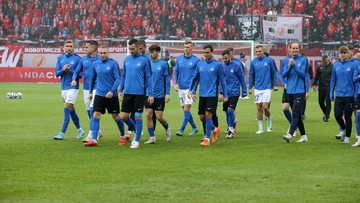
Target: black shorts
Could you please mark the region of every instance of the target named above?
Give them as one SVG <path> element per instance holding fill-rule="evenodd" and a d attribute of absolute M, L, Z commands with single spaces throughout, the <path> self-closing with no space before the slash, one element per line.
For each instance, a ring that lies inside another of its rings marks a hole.
<path fill-rule="evenodd" d="M 205 115 L 205 111 L 207 111 L 213 113 L 213 114 L 216 113 L 218 98 L 216 97 L 200 97 L 199 101 L 198 114 L 199 115 Z"/>
<path fill-rule="evenodd" d="M 143 112 L 145 97 L 144 95 L 138 95 L 128 94 L 124 94 L 122 105 L 121 113 L 122 112 L 130 113 L 135 112 L 143 113 L 141 112 Z"/>
<path fill-rule="evenodd" d="M 223 111 L 227 112 L 225 111 L 227 111 L 229 107 L 235 110 L 239 99 L 239 96 L 233 96 L 229 97 L 227 102 L 223 103 Z"/>
<path fill-rule="evenodd" d="M 291 103 L 292 102 L 291 97 L 287 94 L 287 90 L 284 88 L 283 94 L 282 97 L 282 103 Z"/>
<path fill-rule="evenodd" d="M 360 94 L 358 94 L 356 98 L 356 102 L 355 100 L 356 104 L 355 102 L 355 108 L 356 110 L 360 110 Z"/>
<path fill-rule="evenodd" d="M 110 98 L 103 97 L 101 96 L 95 95 L 93 109 L 94 112 L 101 112 L 101 114 L 104 114 L 105 112 L 105 108 L 106 108 L 109 114 L 119 114 L 120 110 L 119 104 L 119 100 L 117 96 Z"/>
<path fill-rule="evenodd" d="M 147 100 L 148 100 L 148 97 L 146 97 L 145 103 L 145 107 L 146 109 L 150 108 L 156 111 L 164 111 L 165 105 L 165 98 L 154 98 L 154 102 L 150 105 Z"/>

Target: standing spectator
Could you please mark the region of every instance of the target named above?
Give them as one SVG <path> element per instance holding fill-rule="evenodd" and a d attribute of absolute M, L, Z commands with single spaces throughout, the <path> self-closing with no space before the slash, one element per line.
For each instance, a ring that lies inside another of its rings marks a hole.
<path fill-rule="evenodd" d="M 80 139 L 84 135 L 84 131 L 81 127 L 79 118 L 75 110 L 74 105 L 77 98 L 79 86 L 78 81 L 80 77 L 76 78 L 76 86 L 71 86 L 72 78 L 74 72 L 77 65 L 80 60 L 80 57 L 74 53 L 74 46 L 72 40 L 66 40 L 64 44 L 64 49 L 65 53 L 60 55 L 57 62 L 56 69 L 55 73 L 56 77 L 61 77 L 61 86 L 62 100 L 64 104 L 64 117 L 62 125 L 62 129 L 58 135 L 53 138 L 56 140 L 63 140 L 71 117 L 71 118 L 75 125 L 78 130 L 77 134 L 77 138 Z"/>
<path fill-rule="evenodd" d="M 254 101 L 257 107 L 257 114 L 258 130 L 256 134 L 263 134 L 263 112 L 264 110 L 267 122 L 267 132 L 272 132 L 272 126 L 271 115 L 269 107 L 269 103 L 271 99 L 271 90 L 278 91 L 278 82 L 277 77 L 278 79 L 277 71 L 274 63 L 272 59 L 264 55 L 264 49 L 262 45 L 257 45 L 255 48 L 255 52 L 257 57 L 251 61 L 249 79 L 249 94 L 252 94 L 252 89 L 254 85 Z"/>
<path fill-rule="evenodd" d="M 226 90 L 227 89 L 225 76 L 224 78 L 221 64 L 213 58 L 213 48 L 209 43 L 203 47 L 203 55 L 205 59 L 204 61 L 200 61 L 197 65 L 193 76 L 191 80 L 190 88 L 188 93 L 188 97 L 194 100 L 198 84 L 200 84 L 199 97 L 199 105 L 198 112 L 201 121 L 206 121 L 206 135 L 204 140 L 199 144 L 202 146 L 210 146 L 210 135 L 213 131 L 213 138 L 212 143 L 215 144 L 218 140 L 218 136 L 221 128 L 214 126 L 212 116 L 216 111 L 217 104 L 218 100 L 218 85 L 221 85 L 220 89 Z M 226 102 L 228 101 L 227 91 L 223 91 L 223 101 Z"/>
<path fill-rule="evenodd" d="M 323 54 L 322 58 L 322 62 L 318 68 L 317 68 L 315 77 L 314 82 L 313 89 L 315 92 L 318 88 L 318 102 L 321 109 L 323 113 L 324 114 L 323 119 L 324 122 L 328 122 L 330 117 L 331 108 L 330 91 L 330 83 L 333 66 L 333 65 L 330 61 L 328 56 Z"/>
<path fill-rule="evenodd" d="M 301 134 L 301 138 L 296 142 L 307 142 L 308 140 L 305 130 L 304 124 L 301 118 L 301 110 L 303 107 L 305 101 L 308 97 L 309 93 L 309 87 L 310 83 L 308 74 L 307 69 L 307 65 L 306 58 L 299 55 L 299 43 L 293 43 L 290 45 L 291 57 L 287 66 L 286 64 L 282 73 L 282 77 L 286 79 L 286 88 L 288 96 L 290 100 L 290 105 L 292 108 L 292 119 L 289 130 L 287 134 L 283 136 L 284 140 L 289 143 L 293 136 L 292 136 L 298 127 Z"/>

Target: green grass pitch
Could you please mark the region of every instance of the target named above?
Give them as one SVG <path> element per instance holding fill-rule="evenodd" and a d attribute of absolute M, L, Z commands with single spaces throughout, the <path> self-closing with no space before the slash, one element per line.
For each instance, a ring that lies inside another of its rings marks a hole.
<path fill-rule="evenodd" d="M 117 146 L 119 137 L 116 125 L 110 115 L 102 115 L 101 126 L 104 136 L 100 141 L 98 147 L 86 148 L 81 141 L 75 138 L 76 132 L 75 126 L 70 122 L 64 141 L 56 141 L 52 139 L 60 131 L 63 113 L 59 84 L 0 83 L 0 202 L 359 202 L 360 174 L 360 148 L 354 148 L 349 145 L 343 145 L 333 137 L 338 131 L 338 126 L 332 114 L 329 124 L 322 122 L 322 114 L 317 103 L 317 94 L 311 91 L 307 106 L 305 125 L 309 139 L 309 143 L 296 143 L 300 133 L 289 145 L 281 138 L 289 126 L 281 110 L 281 101 L 282 89 L 272 95 L 271 109 L 273 122 L 273 132 L 256 135 L 257 128 L 256 117 L 256 107 L 252 100 L 239 100 L 235 115 L 239 121 L 235 139 L 225 140 L 225 116 L 219 103 L 218 112 L 222 134 L 217 144 L 205 148 L 198 145 L 203 134 L 202 130 L 194 136 L 187 136 L 191 129 L 188 124 L 183 137 L 176 137 L 175 132 L 179 129 L 183 116 L 176 93 L 172 90 L 170 103 L 166 105 L 165 114 L 173 134 L 173 140 L 168 143 L 165 139 L 165 131 L 158 122 L 156 132 L 157 144 L 151 145 L 142 144 L 149 138 L 145 125 L 140 149 L 129 149 L 130 143 L 123 147 Z M 88 120 L 84 107 L 81 89 L 75 106 L 80 117 L 82 125 L 87 134 L 88 128 Z M 22 92 L 23 99 L 6 99 L 6 92 Z M 197 125 L 202 129 L 197 115 L 197 101 L 191 110 Z M 350 144 L 355 142 L 355 124 Z"/>

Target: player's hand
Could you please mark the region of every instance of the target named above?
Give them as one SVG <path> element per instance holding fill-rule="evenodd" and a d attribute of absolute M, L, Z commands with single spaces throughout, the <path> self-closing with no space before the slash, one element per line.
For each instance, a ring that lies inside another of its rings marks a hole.
<path fill-rule="evenodd" d="M 317 87 L 315 84 L 313 87 L 313 91 L 315 91 L 316 93 Z"/>
<path fill-rule="evenodd" d="M 154 97 L 153 96 L 149 96 L 148 99 L 148 101 L 147 102 L 151 105 L 154 101 Z"/>
<path fill-rule="evenodd" d="M 90 93 L 88 97 L 90 101 L 93 99 L 93 95 L 91 94 Z"/>
<path fill-rule="evenodd" d="M 291 69 L 295 64 L 295 62 L 293 58 L 292 57 L 289 61 L 290 67 Z"/>
<path fill-rule="evenodd" d="M 72 80 L 71 85 L 72 86 L 76 86 L 77 83 L 76 80 Z"/>
<path fill-rule="evenodd" d="M 285 90 L 287 87 L 287 85 L 285 84 L 283 86 Z"/>
<path fill-rule="evenodd" d="M 112 98 L 113 94 L 110 90 L 106 95 L 105 97 L 108 98 Z"/>
<path fill-rule="evenodd" d="M 305 99 L 308 99 L 309 97 L 309 92 L 306 92 L 305 97 Z"/>
<path fill-rule="evenodd" d="M 223 98 L 223 102 L 227 102 L 228 100 L 228 98 Z"/>
<path fill-rule="evenodd" d="M 278 87 L 273 87 L 273 89 L 275 92 L 278 91 Z"/>
<path fill-rule="evenodd" d="M 170 101 L 170 95 L 167 94 L 165 97 L 165 101 L 166 103 Z"/>
<path fill-rule="evenodd" d="M 251 93 L 252 95 L 252 90 L 251 89 L 248 91 L 250 95 Z"/>
<path fill-rule="evenodd" d="M 122 93 L 120 92 L 118 92 L 118 97 L 121 102 L 123 98 L 122 97 Z"/>
<path fill-rule="evenodd" d="M 178 92 L 178 85 L 174 85 L 175 91 Z"/>
<path fill-rule="evenodd" d="M 69 72 L 70 70 L 70 66 L 67 64 L 64 65 L 62 70 L 65 72 Z"/>

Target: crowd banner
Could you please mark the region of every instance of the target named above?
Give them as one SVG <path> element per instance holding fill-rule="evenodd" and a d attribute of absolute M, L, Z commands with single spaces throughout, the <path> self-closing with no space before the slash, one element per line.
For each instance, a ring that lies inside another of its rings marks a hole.
<path fill-rule="evenodd" d="M 264 39 L 267 43 L 280 42 L 303 42 L 303 17 L 293 16 L 289 17 L 279 16 L 263 16 L 263 27 Z"/>
<path fill-rule="evenodd" d="M 262 35 L 261 30 L 261 19 L 260 15 L 253 15 L 251 18 L 251 15 L 237 15 L 238 26 L 239 34 L 239 39 L 242 40 L 257 40 L 261 39 Z"/>

